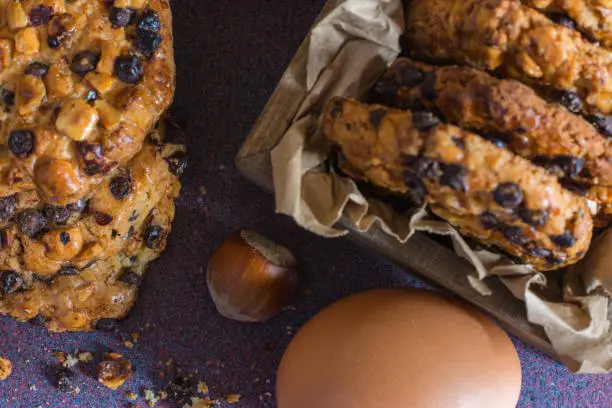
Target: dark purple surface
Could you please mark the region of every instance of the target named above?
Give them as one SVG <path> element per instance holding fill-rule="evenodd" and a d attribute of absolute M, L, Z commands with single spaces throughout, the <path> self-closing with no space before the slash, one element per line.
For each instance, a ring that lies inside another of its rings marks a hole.
<path fill-rule="evenodd" d="M 216 396 L 240 392 L 244 397 L 235 407 L 274 407 L 275 370 L 284 348 L 297 328 L 323 307 L 349 294 L 371 288 L 422 284 L 385 260 L 362 251 L 346 240 L 324 240 L 301 230 L 286 218 L 273 215 L 273 198 L 241 178 L 233 166 L 233 158 L 324 2 L 320 0 L 287 1 L 283 0 L 182 0 L 174 5 L 178 75 L 177 99 L 173 110 L 175 119 L 185 130 L 191 165 L 185 176 L 182 198 L 177 202 L 178 214 L 167 252 L 152 267 L 144 283 L 137 307 L 121 328 L 120 333 L 53 334 L 0 317 L 0 353 L 14 362 L 14 373 L 6 382 L 0 382 L 0 407 L 130 407 L 122 392 L 109 391 L 95 382 L 95 363 L 78 365 L 78 383 L 82 390 L 78 395 L 63 395 L 52 387 L 50 380 L 56 366 L 51 350 L 94 352 L 96 363 L 104 352 L 111 349 L 126 352 L 136 367 L 136 374 L 121 390 L 159 389 L 163 382 L 154 375 L 161 362 L 173 357 L 186 371 L 198 371 Z M 206 289 L 204 269 L 212 250 L 233 230 L 244 227 L 256 229 L 289 246 L 301 261 L 302 271 L 300 289 L 294 303 L 296 310 L 289 310 L 269 323 L 249 325 L 226 320 L 216 313 Z M 580 376 L 570 374 L 563 366 L 516 340 L 523 367 L 523 391 L 519 407 L 611 407 L 612 376 Z M 122 335 L 139 331 L 142 339 L 130 350 L 122 345 Z M 200 195 L 200 185 L 206 189 L 206 195 Z"/>

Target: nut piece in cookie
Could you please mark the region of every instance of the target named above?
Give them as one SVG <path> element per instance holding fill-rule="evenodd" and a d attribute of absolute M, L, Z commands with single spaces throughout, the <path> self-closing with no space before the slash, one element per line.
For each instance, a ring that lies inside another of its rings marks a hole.
<path fill-rule="evenodd" d="M 99 382 L 108 388 L 115 390 L 125 383 L 132 375 L 132 366 L 130 360 L 121 354 L 116 352 L 106 353 L 104 360 L 99 364 L 98 379 Z"/>

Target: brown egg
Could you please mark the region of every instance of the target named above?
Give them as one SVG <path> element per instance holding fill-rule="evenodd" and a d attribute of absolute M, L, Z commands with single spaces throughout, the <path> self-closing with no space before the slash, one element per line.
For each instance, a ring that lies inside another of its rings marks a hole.
<path fill-rule="evenodd" d="M 521 367 L 515 348 L 504 331 L 488 317 L 470 306 L 432 292 L 409 289 L 392 289 L 367 292 L 344 299 L 323 310 L 303 327 L 291 342 L 281 362 L 277 379 L 277 408 L 515 408 L 521 387 Z"/>

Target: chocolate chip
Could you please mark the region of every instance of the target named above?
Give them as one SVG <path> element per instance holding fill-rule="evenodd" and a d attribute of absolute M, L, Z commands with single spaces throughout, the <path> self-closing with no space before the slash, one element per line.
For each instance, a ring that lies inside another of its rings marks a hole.
<path fill-rule="evenodd" d="M 0 101 L 4 106 L 5 110 L 10 108 L 14 105 L 15 93 L 12 91 L 6 88 L 0 88 Z"/>
<path fill-rule="evenodd" d="M 53 9 L 49 7 L 43 5 L 39 5 L 32 8 L 29 14 L 30 23 L 34 26 L 47 25 L 50 21 L 53 13 Z"/>
<path fill-rule="evenodd" d="M 552 255 L 546 258 L 547 261 L 549 265 L 554 266 L 560 265 L 566 262 L 567 260 L 567 255 L 565 254 L 555 254 L 557 255 Z"/>
<path fill-rule="evenodd" d="M 527 237 L 524 234 L 520 227 L 507 227 L 503 229 L 504 237 L 509 241 L 514 244 L 519 245 L 525 245 L 528 241 Z"/>
<path fill-rule="evenodd" d="M 110 182 L 109 187 L 112 194 L 117 200 L 121 200 L 127 198 L 131 192 L 132 184 L 130 178 L 125 176 L 118 176 L 113 178 Z"/>
<path fill-rule="evenodd" d="M 369 119 L 372 126 L 375 130 L 377 130 L 384 117 L 387 115 L 387 110 L 383 109 L 377 109 L 372 111 L 371 111 L 369 115 Z"/>
<path fill-rule="evenodd" d="M 61 42 L 59 38 L 57 37 L 49 36 L 47 39 L 47 43 L 49 47 L 49 48 L 56 49 L 60 47 L 61 46 Z"/>
<path fill-rule="evenodd" d="M 85 101 L 91 105 L 99 98 L 99 95 L 97 91 L 93 89 L 90 89 L 85 98 Z"/>
<path fill-rule="evenodd" d="M 407 167 L 418 177 L 423 178 L 427 178 L 436 179 L 442 175 L 442 171 L 438 162 L 430 158 L 421 156 L 407 156 L 404 160 Z"/>
<path fill-rule="evenodd" d="M 126 56 L 122 57 L 118 57 L 115 61 L 114 68 L 115 75 L 123 82 L 129 84 L 134 84 L 138 83 L 142 79 L 143 71 L 143 62 L 138 57 L 134 56 Z"/>
<path fill-rule="evenodd" d="M 460 165 L 454 164 L 442 164 L 442 169 L 443 173 L 440 182 L 442 185 L 447 186 L 455 190 L 464 192 L 468 190 L 467 180 L 467 176 L 468 172 L 465 168 Z"/>
<path fill-rule="evenodd" d="M 481 214 L 480 213 L 479 219 L 481 226 L 487 230 L 492 230 L 498 228 L 501 224 L 499 220 L 495 215 L 490 212 L 487 211 Z"/>
<path fill-rule="evenodd" d="M 453 142 L 459 149 L 464 150 L 465 150 L 465 144 L 463 140 L 461 138 L 457 137 L 453 137 L 452 140 Z"/>
<path fill-rule="evenodd" d="M 8 236 L 6 231 L 4 230 L 0 230 L 0 249 L 3 249 L 8 247 L 9 245 Z"/>
<path fill-rule="evenodd" d="M 113 332 L 117 330 L 119 326 L 119 322 L 117 319 L 109 318 L 102 318 L 97 321 L 94 326 L 94 330 L 105 332 Z"/>
<path fill-rule="evenodd" d="M 507 134 L 501 132 L 493 131 L 489 131 L 482 134 L 482 137 L 498 146 L 498 147 L 503 148 L 505 149 L 509 143 L 509 138 Z"/>
<path fill-rule="evenodd" d="M 343 113 L 343 104 L 342 100 L 338 99 L 335 99 L 332 103 L 331 111 L 331 115 L 333 119 L 335 119 L 340 115 Z"/>
<path fill-rule="evenodd" d="M 514 183 L 508 182 L 499 184 L 493 193 L 493 198 L 498 204 L 504 208 L 513 209 L 518 207 L 523 201 L 524 196 L 522 190 L 519 185 Z"/>
<path fill-rule="evenodd" d="M 436 80 L 437 80 L 435 72 L 431 71 L 426 73 L 423 82 L 421 89 L 421 93 L 423 97 L 429 100 L 433 100 L 437 97 L 436 86 Z"/>
<path fill-rule="evenodd" d="M 577 28 L 575 21 L 571 19 L 568 15 L 561 13 L 549 13 L 548 12 L 547 17 L 555 23 L 567 28 L 574 30 L 578 29 Z"/>
<path fill-rule="evenodd" d="M 526 223 L 530 225 L 535 227 L 539 227 L 545 225 L 548 221 L 549 216 L 548 211 L 544 210 L 532 210 L 525 208 L 520 208 L 518 212 L 520 218 Z"/>
<path fill-rule="evenodd" d="M 577 240 L 576 239 L 571 232 L 565 232 L 564 234 L 551 236 L 551 240 L 560 248 L 562 249 L 566 249 L 570 248 L 575 245 Z"/>
<path fill-rule="evenodd" d="M 150 31 L 138 31 L 135 46 L 136 50 L 148 58 L 151 58 L 160 45 L 162 40 L 160 34 Z"/>
<path fill-rule="evenodd" d="M 5 221 L 9 219 L 14 215 L 16 209 L 17 201 L 15 194 L 10 196 L 7 196 L 0 198 L 0 221 Z"/>
<path fill-rule="evenodd" d="M 166 159 L 167 162 L 170 170 L 173 174 L 177 176 L 181 176 L 184 172 L 187 167 L 187 163 L 183 155 L 179 155 L 171 157 L 170 157 Z"/>
<path fill-rule="evenodd" d="M 158 250 L 162 249 L 165 243 L 167 233 L 165 229 L 158 225 L 150 225 L 146 230 L 144 236 L 144 243 L 149 249 Z"/>
<path fill-rule="evenodd" d="M 612 117 L 608 116 L 598 115 L 589 115 L 586 119 L 593 124 L 599 132 L 608 137 L 612 137 Z"/>
<path fill-rule="evenodd" d="M 572 178 L 581 173 L 584 168 L 584 160 L 577 157 L 566 155 L 560 155 L 556 156 L 537 156 L 532 159 L 533 163 L 541 167 L 545 168 L 559 177 L 567 177 Z"/>
<path fill-rule="evenodd" d="M 44 216 L 49 223 L 63 224 L 67 221 L 71 214 L 70 210 L 67 207 L 47 205 L 42 210 Z"/>
<path fill-rule="evenodd" d="M 76 202 L 68 204 L 66 208 L 72 212 L 81 213 L 87 209 L 88 203 L 85 199 L 83 199 Z"/>
<path fill-rule="evenodd" d="M 414 127 L 419 131 L 426 131 L 440 124 L 441 120 L 432 112 L 427 111 L 425 112 L 414 112 L 412 115 L 412 119 Z"/>
<path fill-rule="evenodd" d="M 25 129 L 20 129 L 12 131 L 9 137 L 8 144 L 9 150 L 16 156 L 21 159 L 25 158 L 32 154 L 35 148 L 35 136 L 33 132 L 29 130 Z"/>
<path fill-rule="evenodd" d="M 130 216 L 128 220 L 129 222 L 133 222 L 137 220 L 139 216 L 139 214 L 137 210 L 133 210 L 131 215 Z"/>
<path fill-rule="evenodd" d="M 23 290 L 25 283 L 22 277 L 18 273 L 9 270 L 5 270 L 0 272 L 0 281 L 2 292 L 5 294 L 11 294 L 16 293 Z"/>
<path fill-rule="evenodd" d="M 139 17 L 138 22 L 137 29 L 140 30 L 146 31 L 159 32 L 161 27 L 159 16 L 155 11 L 151 10 L 147 10 Z"/>
<path fill-rule="evenodd" d="M 39 314 L 34 317 L 28 320 L 29 321 L 27 322 L 36 327 L 45 327 L 47 322 L 47 320 L 45 316 L 41 314 Z"/>
<path fill-rule="evenodd" d="M 65 393 L 69 393 L 75 391 L 76 387 L 74 383 L 75 381 L 75 376 L 72 371 L 65 367 L 59 367 L 56 374 L 55 385 L 58 390 Z"/>
<path fill-rule="evenodd" d="M 72 60 L 71 65 L 71 70 L 78 75 L 83 76 L 90 72 L 95 70 L 99 61 L 99 56 L 91 52 L 87 51 L 83 51 L 75 55 Z"/>
<path fill-rule="evenodd" d="M 67 245 L 70 241 L 70 234 L 66 232 L 60 232 L 59 237 L 60 241 L 63 245 Z"/>
<path fill-rule="evenodd" d="M 576 114 L 582 112 L 582 101 L 580 97 L 576 92 L 568 91 L 561 91 L 558 97 L 559 103 L 571 112 Z"/>
<path fill-rule="evenodd" d="M 76 149 L 81 166 L 83 167 L 86 173 L 90 176 L 107 173 L 112 166 L 108 162 L 104 156 L 102 146 L 98 144 L 94 144 L 85 142 L 77 142 Z"/>
<path fill-rule="evenodd" d="M 424 79 L 424 74 L 418 69 L 412 66 L 408 65 L 402 67 L 398 74 L 399 79 L 402 86 L 410 87 L 414 87 L 422 83 Z"/>
<path fill-rule="evenodd" d="M 37 77 L 41 77 L 45 76 L 48 71 L 49 67 L 49 65 L 39 62 L 32 62 L 27 66 L 25 70 L 25 74 Z"/>
<path fill-rule="evenodd" d="M 47 226 L 47 222 L 46 219 L 41 211 L 35 210 L 29 209 L 31 210 L 26 210 L 17 216 L 17 222 L 21 233 L 31 238 L 35 238 L 45 230 Z"/>
<path fill-rule="evenodd" d="M 531 256 L 544 259 L 550 257 L 553 253 L 549 250 L 544 248 L 538 247 L 535 243 L 531 243 L 527 249 L 528 254 Z"/>
<path fill-rule="evenodd" d="M 61 276 L 71 276 L 78 275 L 80 271 L 79 270 L 76 266 L 72 265 L 64 265 L 66 266 L 62 266 L 58 271 L 57 274 Z"/>
<path fill-rule="evenodd" d="M 422 180 L 418 178 L 413 175 L 407 175 L 405 182 L 407 189 L 406 195 L 406 199 L 411 206 L 416 207 L 421 207 L 425 204 L 425 200 L 427 193 L 427 189 L 425 185 Z"/>
<path fill-rule="evenodd" d="M 397 82 L 392 79 L 387 77 L 382 77 L 377 83 L 375 87 L 375 93 L 381 103 L 388 105 L 395 105 L 396 103 L 399 86 Z"/>
<path fill-rule="evenodd" d="M 109 13 L 109 18 L 113 28 L 124 27 L 128 25 L 132 22 L 135 15 L 136 10 L 130 8 L 126 8 L 112 7 Z"/>
<path fill-rule="evenodd" d="M 96 211 L 93 213 L 95 221 L 98 225 L 102 226 L 106 226 L 110 224 L 113 220 L 114 218 L 110 215 L 102 212 Z"/>
<path fill-rule="evenodd" d="M 574 180 L 567 179 L 563 179 L 559 181 L 564 188 L 569 191 L 576 195 L 583 197 L 587 195 L 587 191 L 589 187 L 585 184 Z"/>
<path fill-rule="evenodd" d="M 141 282 L 141 278 L 138 274 L 133 271 L 125 271 L 119 278 L 118 280 L 123 283 L 127 285 L 134 286 L 139 286 Z"/>

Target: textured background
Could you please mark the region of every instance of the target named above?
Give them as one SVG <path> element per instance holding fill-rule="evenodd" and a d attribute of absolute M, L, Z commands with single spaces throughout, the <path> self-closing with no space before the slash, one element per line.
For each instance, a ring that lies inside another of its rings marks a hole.
<path fill-rule="evenodd" d="M 95 365 L 90 363 L 77 366 L 78 382 L 82 390 L 78 395 L 61 395 L 50 383 L 56 366 L 51 350 L 93 351 L 97 360 L 108 349 L 123 351 L 132 359 L 137 373 L 122 389 L 138 392 L 144 388 L 159 389 L 163 384 L 156 374 L 162 362 L 172 358 L 187 371 L 197 370 L 216 396 L 240 392 L 244 397 L 236 406 L 254 408 L 273 407 L 275 369 L 286 345 L 297 328 L 323 307 L 349 294 L 370 288 L 422 284 L 383 259 L 360 250 L 345 240 L 323 240 L 298 229 L 289 219 L 273 215 L 273 199 L 242 179 L 233 166 L 233 158 L 321 7 L 324 0 L 182 0 L 174 2 L 178 80 L 174 117 L 185 130 L 190 156 L 190 167 L 186 174 L 183 193 L 178 202 L 178 214 L 167 252 L 153 266 L 143 286 L 140 301 L 132 314 L 123 324 L 120 333 L 50 334 L 4 317 L 0 318 L 0 353 L 14 362 L 14 373 L 9 380 L 0 383 L 0 407 L 130 407 L 121 392 L 113 392 L 98 385 L 94 379 Z M 285 244 L 295 251 L 303 267 L 299 293 L 292 309 L 268 324 L 250 325 L 238 324 L 222 318 L 216 313 L 207 292 L 203 271 L 210 253 L 232 230 L 244 227 L 256 229 Z M 612 376 L 577 376 L 538 352 L 516 341 L 523 366 L 524 379 L 520 407 L 612 407 Z M 131 350 L 122 345 L 122 335 L 139 331 L 142 339 Z"/>

